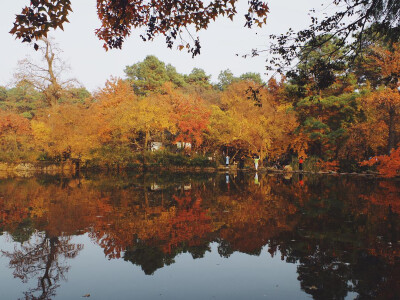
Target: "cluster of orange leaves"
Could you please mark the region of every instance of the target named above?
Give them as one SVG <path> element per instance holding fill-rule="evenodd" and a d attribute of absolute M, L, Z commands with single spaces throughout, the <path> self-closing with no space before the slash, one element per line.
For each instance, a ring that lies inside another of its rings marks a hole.
<path fill-rule="evenodd" d="M 400 175 L 400 147 L 396 148 L 398 149 L 392 150 L 392 151 L 390 155 L 385 155 L 377 156 L 373 157 L 366 161 L 361 162 L 360 165 L 363 166 L 372 166 L 376 165 L 377 170 L 381 176 L 388 178 L 395 177 Z"/>
<path fill-rule="evenodd" d="M 202 144 L 203 140 L 203 132 L 207 130 L 210 115 L 210 111 L 205 108 L 204 105 L 198 105 L 202 103 L 199 103 L 187 101 L 181 101 L 177 106 L 176 111 L 173 115 L 176 120 L 177 126 L 180 130 L 180 133 L 176 139 L 176 142 L 195 141 L 197 145 Z"/>
<path fill-rule="evenodd" d="M 31 130 L 29 120 L 23 117 L 11 112 L 8 112 L 0 110 L 0 137 L 5 134 L 10 133 L 14 133 L 18 135 L 22 135 L 29 134 Z"/>
<path fill-rule="evenodd" d="M 339 162 L 336 160 L 330 161 L 326 161 L 320 160 L 317 164 L 318 168 L 322 171 L 333 171 L 335 172 L 339 170 Z"/>

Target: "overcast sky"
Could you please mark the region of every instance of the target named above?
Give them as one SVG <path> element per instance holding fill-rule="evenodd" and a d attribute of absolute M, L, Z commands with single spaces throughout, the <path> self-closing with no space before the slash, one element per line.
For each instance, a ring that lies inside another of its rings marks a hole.
<path fill-rule="evenodd" d="M 139 36 L 140 30 L 134 32 L 125 42 L 122 50 L 112 50 L 107 52 L 102 48 L 103 42 L 98 40 L 93 31 L 100 26 L 96 11 L 96 0 L 72 0 L 72 7 L 74 11 L 69 17 L 70 23 L 64 26 L 64 31 L 52 31 L 51 35 L 63 50 L 62 57 L 71 67 L 70 77 L 75 77 L 90 91 L 100 88 L 110 76 L 124 77 L 123 71 L 126 66 L 141 61 L 148 55 L 155 55 L 163 62 L 172 64 L 181 73 L 189 73 L 195 67 L 204 69 L 206 73 L 212 75 L 212 80 L 216 83 L 219 72 L 228 68 L 237 76 L 246 72 L 259 72 L 265 81 L 268 77 L 265 70 L 266 54 L 253 58 L 244 59 L 235 53 L 245 54 L 250 52 L 252 48 L 265 48 L 268 43 L 268 36 L 272 33 L 284 33 L 291 27 L 295 29 L 301 29 L 309 24 L 308 11 L 313 8 L 321 9 L 321 4 L 328 4 L 330 0 L 268 0 L 270 10 L 267 23 L 262 29 L 248 29 L 243 27 L 244 23 L 243 15 L 247 5 L 247 0 L 239 0 L 239 12 L 232 22 L 224 19 L 219 19 L 206 30 L 198 33 L 202 44 L 201 55 L 193 59 L 190 54 L 175 49 L 171 50 L 167 48 L 163 36 L 152 42 L 142 42 Z M 0 38 L 1 42 L 0 69 L 0 85 L 8 85 L 12 83 L 12 77 L 18 61 L 29 55 L 33 58 L 37 55 L 32 46 L 23 44 L 8 33 L 12 26 L 15 17 L 30 0 L 0 0 L 2 2 L 0 12 Z"/>

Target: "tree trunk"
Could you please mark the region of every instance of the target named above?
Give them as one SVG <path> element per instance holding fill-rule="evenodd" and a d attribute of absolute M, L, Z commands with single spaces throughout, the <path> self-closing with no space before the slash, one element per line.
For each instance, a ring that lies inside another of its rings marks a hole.
<path fill-rule="evenodd" d="M 146 130 L 145 134 L 144 149 L 145 151 L 148 150 L 148 145 L 150 133 L 149 130 Z"/>
<path fill-rule="evenodd" d="M 49 41 L 47 39 L 43 41 L 45 41 L 46 45 L 45 59 L 46 59 L 48 67 L 48 72 L 49 76 L 50 84 L 47 88 L 46 92 L 46 96 L 48 103 L 50 106 L 54 106 L 58 104 L 58 101 L 60 97 L 60 90 L 61 88 L 57 81 L 53 68 L 53 64 L 55 56 L 55 55 L 52 50 L 52 47 Z"/>

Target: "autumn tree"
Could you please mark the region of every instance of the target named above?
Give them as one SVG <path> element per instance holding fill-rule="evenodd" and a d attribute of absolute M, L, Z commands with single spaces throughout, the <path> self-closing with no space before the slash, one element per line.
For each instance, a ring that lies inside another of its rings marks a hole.
<path fill-rule="evenodd" d="M 171 95 L 173 88 L 171 83 L 167 83 L 159 87 L 164 92 L 150 95 L 146 97 L 137 97 L 129 83 L 120 79 L 115 78 L 108 81 L 105 87 L 94 95 L 99 101 L 93 106 L 96 112 L 97 118 L 101 118 L 102 122 L 98 122 L 101 142 L 104 145 L 108 144 L 118 148 L 125 144 L 129 147 L 130 151 L 139 150 L 147 150 L 150 142 L 154 138 L 158 138 L 163 141 L 163 135 L 165 131 L 175 133 L 175 123 L 171 118 L 172 108 Z"/>
<path fill-rule="evenodd" d="M 397 125 L 398 123 L 400 111 L 400 94 L 397 89 L 383 88 L 373 92 L 368 96 L 363 99 L 366 105 L 373 109 L 378 118 L 383 121 L 387 129 L 386 135 L 387 153 L 390 153 L 392 149 L 394 149 L 398 141 L 399 141 Z"/>
<path fill-rule="evenodd" d="M 127 142 L 126 136 L 123 132 L 123 122 L 121 122 L 121 115 L 124 109 L 134 105 L 138 102 L 137 97 L 129 83 L 121 79 L 112 77 L 112 78 L 106 81 L 105 86 L 94 94 L 96 101 L 93 106 L 93 111 L 96 120 L 99 120 L 98 125 L 98 137 L 101 143 L 110 143 L 115 146 L 123 142 Z"/>
<path fill-rule="evenodd" d="M 175 138 L 175 142 L 179 142 L 183 145 L 190 143 L 194 147 L 199 148 L 202 144 L 204 139 L 204 135 L 208 128 L 210 114 L 209 110 L 205 105 L 201 98 L 189 97 L 181 97 L 181 101 L 177 102 L 173 110 L 171 117 L 174 122 L 176 122 L 177 133 L 177 137 Z"/>
<path fill-rule="evenodd" d="M 165 36 L 167 47 L 172 48 L 176 39 L 180 40 L 178 48 L 185 49 L 194 56 L 200 53 L 200 47 L 199 37 L 195 38 L 189 33 L 190 42 L 185 42 L 182 36 L 189 26 L 193 26 L 196 31 L 207 29 L 211 22 L 222 16 L 231 19 L 237 14 L 236 7 L 237 0 L 229 1 L 211 1 L 206 3 L 189 1 L 128 1 L 124 0 L 110 1 L 98 1 L 97 2 L 97 12 L 102 26 L 96 30 L 96 34 L 104 43 L 104 49 L 121 48 L 124 41 L 135 28 L 144 28 L 144 32 L 140 36 L 145 41 L 150 40 L 159 35 Z M 56 2 L 48 0 L 33 1 L 17 15 L 11 33 L 24 42 L 34 42 L 42 37 L 46 37 L 50 29 L 63 29 L 64 22 L 68 22 L 68 16 L 72 9 L 70 0 L 57 0 Z M 266 2 L 248 1 L 248 11 L 245 15 L 245 26 L 250 28 L 254 25 L 260 26 L 266 22 L 266 17 L 269 10 Z M 34 47 L 38 47 L 35 42 Z"/>
<path fill-rule="evenodd" d="M 50 106 L 56 105 L 62 97 L 64 90 L 74 87 L 74 83 L 78 82 L 74 79 L 63 79 L 64 73 L 69 69 L 65 62 L 60 58 L 61 51 L 54 42 L 50 39 L 43 37 L 40 41 L 40 48 L 42 63 L 38 63 L 29 58 L 19 61 L 18 69 L 14 76 L 17 82 L 23 81 L 31 83 L 33 86 L 43 94 L 45 102 Z"/>
<path fill-rule="evenodd" d="M 393 149 L 389 155 L 384 155 L 372 157 L 368 160 L 361 162 L 361 165 L 368 166 L 372 166 L 376 165 L 376 167 L 379 173 L 384 177 L 389 177 L 387 178 L 400 176 L 400 147 L 396 148 L 398 149 Z"/>
<path fill-rule="evenodd" d="M 138 101 L 135 106 L 132 106 L 121 115 L 121 121 L 125 123 L 129 132 L 136 135 L 136 138 L 140 140 L 140 135 L 143 134 L 142 144 L 140 146 L 141 149 L 147 150 L 150 142 L 154 136 L 161 137 L 165 131 L 174 132 L 174 124 L 170 117 L 171 110 L 168 106 L 168 104 L 163 101 L 163 97 L 147 97 Z"/>
<path fill-rule="evenodd" d="M 364 68 L 368 70 L 373 70 L 373 76 L 377 86 L 376 91 L 372 86 L 372 90 L 371 94 L 363 99 L 365 104 L 371 109 L 375 109 L 375 114 L 380 116 L 380 119 L 386 124 L 388 132 L 387 135 L 387 150 L 389 154 L 399 141 L 397 124 L 399 120 L 400 112 L 400 92 L 398 89 L 400 85 L 400 48 L 399 44 L 395 44 L 390 47 L 385 47 L 381 45 L 377 45 L 373 46 L 369 49 L 366 61 L 364 63 Z"/>
<path fill-rule="evenodd" d="M 13 113 L 0 110 L 0 161 L 13 162 L 18 162 L 25 159 L 32 159 L 32 154 L 34 154 L 32 142 L 32 130 L 28 119 Z"/>
<path fill-rule="evenodd" d="M 233 84 L 221 95 L 221 107 L 214 107 L 210 122 L 211 138 L 218 140 L 218 144 L 243 147 L 245 145 L 247 151 L 251 154 L 257 154 L 262 160 L 266 157 L 278 157 L 288 150 L 290 143 L 289 134 L 294 130 L 297 125 L 295 116 L 288 111 L 289 107 L 275 102 L 271 96 L 265 88 L 258 89 L 258 95 L 256 99 L 253 97 L 249 86 L 256 90 L 255 83 L 244 81 Z"/>
<path fill-rule="evenodd" d="M 364 111 L 364 116 L 356 121 L 347 128 L 346 139 L 338 153 L 338 158 L 347 161 L 353 161 L 360 162 L 372 156 L 375 156 L 379 153 L 385 152 L 387 145 L 387 126 L 370 108 Z"/>
<path fill-rule="evenodd" d="M 39 117 L 32 121 L 32 129 L 36 145 L 38 149 L 47 153 L 52 157 L 65 159 L 70 158 L 80 161 L 87 161 L 91 156 L 91 151 L 98 146 L 96 122 L 93 121 L 91 112 L 86 105 L 63 104 L 48 109 Z"/>

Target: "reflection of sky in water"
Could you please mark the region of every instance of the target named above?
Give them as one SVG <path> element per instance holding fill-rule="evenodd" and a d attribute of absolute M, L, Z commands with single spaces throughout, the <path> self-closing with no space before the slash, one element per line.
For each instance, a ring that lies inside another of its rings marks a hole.
<path fill-rule="evenodd" d="M 259 257 L 236 252 L 228 258 L 221 257 L 218 253 L 216 243 L 211 244 L 211 252 L 207 252 L 204 258 L 194 260 L 190 254 L 186 253 L 178 255 L 175 259 L 175 263 L 158 270 L 151 276 L 145 275 L 141 268 L 121 259 L 107 260 L 104 256 L 103 250 L 89 239 L 87 235 L 72 237 L 71 244 L 85 244 L 77 257 L 66 261 L 70 268 L 67 274 L 67 282 L 60 282 L 61 287 L 57 291 L 57 299 L 77 299 L 86 294 L 91 294 L 90 299 L 233 299 L 304 299 L 310 297 L 300 290 L 300 285 L 297 279 L 296 265 L 287 263 L 281 260 L 279 256 L 271 257 L 264 247 Z M 13 278 L 12 270 L 8 268 L 8 260 L 3 257 L 0 260 L 1 299 L 15 299 L 24 297 L 22 292 L 36 284 L 35 278 L 24 285 L 19 278 Z M 3 235 L 0 239 L 0 246 L 3 251 L 13 251 L 13 245 Z"/>

